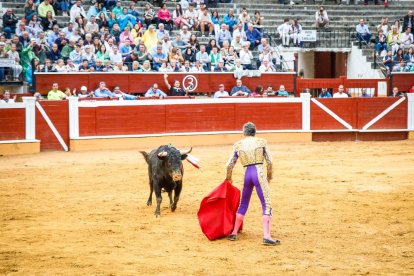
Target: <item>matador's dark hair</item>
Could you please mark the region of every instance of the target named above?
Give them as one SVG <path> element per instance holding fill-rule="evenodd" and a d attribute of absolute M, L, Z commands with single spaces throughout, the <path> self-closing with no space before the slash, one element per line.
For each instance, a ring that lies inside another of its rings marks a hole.
<path fill-rule="evenodd" d="M 243 132 L 245 136 L 255 136 L 256 132 L 256 128 L 255 124 L 251 122 L 246 122 L 248 123 L 244 124 L 243 128 Z"/>

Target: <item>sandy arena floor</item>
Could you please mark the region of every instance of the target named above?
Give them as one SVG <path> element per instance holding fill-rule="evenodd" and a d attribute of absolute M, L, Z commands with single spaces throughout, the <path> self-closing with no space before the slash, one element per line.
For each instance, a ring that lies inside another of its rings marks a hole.
<path fill-rule="evenodd" d="M 138 150 L 73 153 L 48 152 L 30 156 L 0 157 L 0 274 L 43 275 L 61 274 L 66 275 L 218 275 L 231 274 L 254 275 L 283 275 L 287 273 L 298 275 L 390 274 L 399 275 L 414 275 L 414 143 L 410 141 L 390 142 L 275 144 L 270 146 L 275 164 L 275 180 L 271 183 L 274 214 L 272 225 L 273 237 L 280 239 L 282 244 L 276 247 L 261 246 L 262 230 L 259 200 L 254 193 L 245 224 L 245 229 L 236 243 L 225 240 L 208 241 L 201 232 L 196 215 L 201 199 L 225 178 L 224 168 L 231 146 L 197 147 L 192 153 L 203 160 L 203 171 L 198 171 L 186 162 L 183 193 L 175 214 L 169 210 L 165 193 L 160 218 L 156 219 L 154 215 L 155 206 L 147 207 L 146 202 L 149 192 L 146 165 Z M 238 163 L 234 176 L 236 186 L 241 186 L 241 167 Z"/>

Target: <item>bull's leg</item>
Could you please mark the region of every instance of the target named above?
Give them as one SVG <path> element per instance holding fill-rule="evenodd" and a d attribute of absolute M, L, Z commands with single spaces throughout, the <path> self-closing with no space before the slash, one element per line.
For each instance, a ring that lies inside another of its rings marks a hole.
<path fill-rule="evenodd" d="M 182 181 L 179 181 L 176 186 L 175 190 L 174 191 L 174 201 L 172 205 L 171 206 L 171 210 L 174 212 L 176 210 L 177 204 L 179 200 L 180 195 L 182 188 Z"/>
<path fill-rule="evenodd" d="M 162 200 L 160 184 L 159 182 L 158 185 L 157 184 L 154 190 L 157 202 L 157 204 L 155 212 L 156 217 L 160 216 L 160 207 Z"/>
<path fill-rule="evenodd" d="M 170 202 L 170 206 L 172 209 L 173 204 L 172 195 L 172 191 L 169 191 L 168 194 Z"/>
<path fill-rule="evenodd" d="M 153 188 L 153 184 L 151 180 L 149 182 L 150 188 L 150 192 L 149 197 L 147 202 L 147 206 L 151 206 L 152 204 L 152 200 Z"/>

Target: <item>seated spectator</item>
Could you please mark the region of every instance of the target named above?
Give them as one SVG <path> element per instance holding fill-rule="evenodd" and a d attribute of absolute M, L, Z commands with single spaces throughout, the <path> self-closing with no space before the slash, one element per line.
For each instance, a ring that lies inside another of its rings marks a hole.
<path fill-rule="evenodd" d="M 43 31 L 43 27 L 40 20 L 38 20 L 37 14 L 34 14 L 30 19 L 29 23 L 27 24 L 28 26 L 29 27 L 34 30 L 35 34 L 34 37 L 37 37 L 38 34 Z"/>
<path fill-rule="evenodd" d="M 259 66 L 259 70 L 261 73 L 270 72 L 275 72 L 276 70 L 276 69 L 272 63 L 270 63 L 268 59 L 264 59 L 260 67 Z"/>
<path fill-rule="evenodd" d="M 149 60 L 145 60 L 140 69 L 140 72 L 150 72 L 152 71 L 150 62 Z"/>
<path fill-rule="evenodd" d="M 162 91 L 158 88 L 158 84 L 156 83 L 154 83 L 152 87 L 148 89 L 149 90 L 145 93 L 144 97 L 164 98 L 167 97 L 167 94 Z"/>
<path fill-rule="evenodd" d="M 81 46 L 78 44 L 75 45 L 75 50 L 70 53 L 69 57 L 73 62 L 75 65 L 79 66 L 82 62 L 82 55 Z"/>
<path fill-rule="evenodd" d="M 181 53 L 181 51 L 174 47 L 173 47 L 170 53 L 169 52 L 169 57 L 167 58 L 171 61 L 172 60 L 176 60 L 178 64 L 180 64 L 184 63 L 184 59 Z"/>
<path fill-rule="evenodd" d="M 391 50 L 388 50 L 387 54 L 384 56 L 382 64 L 387 68 L 388 72 L 391 72 L 391 69 L 393 65 L 393 59 L 394 61 L 393 57 L 392 52 Z"/>
<path fill-rule="evenodd" d="M 93 67 L 92 67 L 87 59 L 83 59 L 83 60 L 80 66 L 79 65 L 79 70 L 77 71 L 84 72 L 92 72 L 94 71 Z"/>
<path fill-rule="evenodd" d="M 329 19 L 326 11 L 323 6 L 320 6 L 319 10 L 315 12 L 315 26 L 318 28 L 328 27 L 329 23 Z"/>
<path fill-rule="evenodd" d="M 191 68 L 191 72 L 205 72 L 205 71 L 201 63 L 199 62 L 201 61 L 196 60 L 193 67 Z"/>
<path fill-rule="evenodd" d="M 44 66 L 41 70 L 41 72 L 56 72 L 56 70 L 53 66 L 53 64 L 51 60 L 50 59 L 46 59 L 45 61 L 45 65 Z"/>
<path fill-rule="evenodd" d="M 229 93 L 228 92 L 224 90 L 224 84 L 220 84 L 219 86 L 219 90 L 214 93 L 214 98 L 227 97 L 229 96 Z"/>
<path fill-rule="evenodd" d="M 181 30 L 179 34 L 181 35 L 181 37 L 182 41 L 186 44 L 188 44 L 191 36 L 192 35 L 190 31 L 188 31 L 188 27 L 184 26 Z"/>
<path fill-rule="evenodd" d="M 50 0 L 44 0 L 38 7 L 38 11 L 39 17 L 44 18 L 46 17 L 48 11 L 49 12 L 55 17 L 55 12 L 53 7 L 50 3 Z"/>
<path fill-rule="evenodd" d="M 3 15 L 3 30 L 5 34 L 6 38 L 6 39 L 10 39 L 12 34 L 14 34 L 16 31 L 16 25 L 19 19 L 18 18 L 14 13 L 12 9 L 10 8 L 9 7 Z"/>
<path fill-rule="evenodd" d="M 3 94 L 3 98 L 0 101 L 0 103 L 15 103 L 15 101 L 17 97 L 16 95 L 12 98 L 10 98 L 10 92 L 7 90 L 5 90 Z"/>
<path fill-rule="evenodd" d="M 190 38 L 188 42 L 191 45 L 191 49 L 194 51 L 199 51 L 200 49 L 200 44 L 195 34 L 191 34 Z"/>
<path fill-rule="evenodd" d="M 95 52 L 91 50 L 91 46 L 89 45 L 85 45 L 83 50 L 84 50 L 82 54 L 82 63 L 84 59 L 87 59 L 89 64 L 92 65 L 95 63 Z"/>
<path fill-rule="evenodd" d="M 333 94 L 333 98 L 347 98 L 349 97 L 348 94 L 344 92 L 344 87 L 343 85 L 339 85 L 338 90 L 339 91 Z"/>
<path fill-rule="evenodd" d="M 116 46 L 113 47 L 113 52 L 109 54 L 109 60 L 113 63 L 122 62 L 122 54 L 118 51 L 118 47 Z"/>
<path fill-rule="evenodd" d="M 161 45 L 163 49 L 163 51 L 168 57 L 168 55 L 172 50 L 173 46 L 172 45 L 172 41 L 170 40 L 168 35 L 164 35 L 163 39 L 161 41 Z"/>
<path fill-rule="evenodd" d="M 32 0 L 27 0 L 24 7 L 24 12 L 26 21 L 31 20 L 33 15 L 36 15 L 37 18 L 37 4 Z M 6 12 L 7 14 L 7 11 Z"/>
<path fill-rule="evenodd" d="M 152 58 L 146 48 L 144 44 L 140 44 L 138 47 L 138 51 L 137 54 L 138 60 L 141 66 L 145 61 L 150 61 Z"/>
<path fill-rule="evenodd" d="M 93 65 L 94 69 L 93 71 L 98 72 L 103 72 L 103 71 L 105 67 L 103 64 L 103 61 L 101 59 L 97 59 L 95 64 L 94 67 Z"/>
<path fill-rule="evenodd" d="M 249 95 L 252 97 L 262 97 L 263 95 L 264 90 L 262 85 L 258 85 L 254 91 Z"/>
<path fill-rule="evenodd" d="M 213 47 L 213 48 L 209 56 L 210 56 L 210 61 L 212 71 L 218 64 L 219 60 L 223 59 L 222 58 L 219 52 L 217 47 Z"/>
<path fill-rule="evenodd" d="M 288 93 L 285 89 L 285 86 L 284 85 L 280 85 L 279 90 L 276 91 L 276 96 L 281 97 L 288 97 L 290 96 L 289 91 Z"/>
<path fill-rule="evenodd" d="M 381 22 L 377 27 L 378 34 L 379 33 L 381 29 L 383 33 L 386 37 L 388 33 L 391 29 L 390 25 L 388 23 L 388 18 L 384 16 L 383 18 L 382 16 Z"/>
<path fill-rule="evenodd" d="M 229 71 L 233 69 L 234 68 L 236 59 L 238 59 L 237 53 L 235 52 L 233 47 L 229 47 L 229 50 L 227 51 L 221 51 L 221 55 L 224 62 L 225 66 Z"/>
<path fill-rule="evenodd" d="M 302 38 L 302 27 L 298 19 L 295 19 L 293 22 L 290 37 L 291 39 L 292 37 L 294 46 L 299 47 L 303 47 Z"/>
<path fill-rule="evenodd" d="M 252 70 L 253 68 L 252 64 L 253 56 L 250 50 L 249 49 L 249 42 L 246 42 L 243 46 L 243 47 L 239 54 L 240 60 L 244 70 Z"/>
<path fill-rule="evenodd" d="M 241 25 L 242 24 L 244 30 L 248 29 L 247 28 L 247 24 L 251 22 L 250 16 L 247 11 L 247 8 L 243 6 L 241 12 L 238 17 L 238 21 Z"/>
<path fill-rule="evenodd" d="M 167 58 L 168 58 L 166 54 L 162 52 L 162 46 L 157 46 L 156 51 L 156 52 L 151 54 L 153 61 L 153 69 L 154 71 L 158 71 L 161 66 L 162 62 L 167 62 Z"/>
<path fill-rule="evenodd" d="M 168 81 L 168 75 L 166 74 L 165 73 L 164 78 L 165 83 L 169 90 L 169 96 L 186 96 L 188 95 L 186 89 L 180 87 L 180 82 L 177 80 L 174 81 L 174 86 L 171 86 Z"/>
<path fill-rule="evenodd" d="M 192 50 L 191 46 L 187 46 L 187 47 L 183 55 L 184 60 L 193 63 L 196 61 L 196 56 L 195 51 Z"/>
<path fill-rule="evenodd" d="M 382 50 L 383 52 L 383 50 L 387 51 L 387 39 L 383 32 L 382 28 L 381 30 L 379 30 L 378 34 L 375 40 L 375 43 L 376 55 L 379 56 Z"/>
<path fill-rule="evenodd" d="M 200 51 L 196 54 L 196 59 L 202 66 L 204 70 L 205 71 L 209 71 L 210 61 L 211 61 L 210 57 L 207 53 L 205 47 L 205 45 L 201 45 L 200 47 Z"/>
<path fill-rule="evenodd" d="M 251 92 L 247 87 L 242 84 L 242 80 L 241 79 L 237 79 L 236 82 L 236 86 L 233 87 L 230 93 L 230 96 L 248 96 Z"/>
<path fill-rule="evenodd" d="M 114 89 L 113 94 L 120 100 L 134 100 L 139 99 L 139 96 L 135 96 L 122 92 L 119 86 L 115 86 Z"/>
<path fill-rule="evenodd" d="M 173 26 L 172 21 L 172 17 L 170 12 L 168 11 L 166 3 L 162 3 L 161 7 L 158 12 L 157 15 L 159 23 L 162 23 L 166 25 L 167 30 L 172 30 Z"/>
<path fill-rule="evenodd" d="M 109 60 L 105 60 L 104 63 L 104 67 L 102 71 L 105 72 L 112 72 L 113 70 L 113 66 L 112 68 L 111 61 Z"/>
<path fill-rule="evenodd" d="M 74 90 L 74 94 L 77 95 L 78 98 L 86 98 L 93 97 L 93 93 L 91 90 L 89 93 L 86 86 L 82 86 L 80 89 L 80 92 L 76 94 L 76 87 Z"/>
<path fill-rule="evenodd" d="M 243 45 L 245 42 L 246 41 L 242 40 L 240 34 L 236 34 L 238 35 L 232 36 L 235 38 L 231 41 L 231 45 L 237 53 L 239 53 L 243 46 Z"/>
<path fill-rule="evenodd" d="M 244 70 L 243 65 L 242 67 L 241 61 L 240 59 L 236 59 L 235 61 L 235 65 L 232 70 L 236 74 L 242 76 L 242 74 Z"/>
<path fill-rule="evenodd" d="M 128 70 L 128 66 L 124 65 L 123 62 L 117 62 L 113 67 L 113 71 L 116 72 L 127 72 Z"/>
<path fill-rule="evenodd" d="M 370 45 L 371 35 L 371 34 L 368 27 L 365 23 L 364 19 L 360 19 L 359 23 L 356 27 L 356 36 L 360 43 L 363 41 L 368 45 Z"/>
<path fill-rule="evenodd" d="M 223 21 L 223 23 L 227 25 L 229 29 L 230 32 L 233 32 L 233 29 L 236 24 L 237 26 L 238 21 L 234 14 L 234 10 L 232 9 L 230 9 L 228 14 L 224 16 Z"/>
<path fill-rule="evenodd" d="M 95 55 L 96 60 L 102 60 L 100 61 L 106 60 L 110 60 L 109 56 L 107 52 L 108 52 L 106 47 L 105 44 L 102 44 L 99 49 Z"/>
<path fill-rule="evenodd" d="M 65 93 L 58 89 L 58 83 L 53 83 L 52 88 L 53 89 L 49 91 L 47 97 L 48 100 L 62 100 L 67 98 L 65 97 L 67 97 Z"/>
<path fill-rule="evenodd" d="M 411 28 L 409 27 L 407 27 L 405 31 L 401 36 L 401 41 L 402 41 L 401 45 L 404 50 L 406 50 L 412 47 L 414 47 L 413 41 L 413 34 L 411 32 Z"/>
<path fill-rule="evenodd" d="M 172 46 L 180 50 L 181 51 L 182 51 L 190 44 L 185 43 L 181 38 L 181 34 L 179 33 L 177 33 L 175 38 L 176 39 L 172 41 Z"/>
<path fill-rule="evenodd" d="M 246 41 L 247 39 L 246 33 L 244 29 L 243 28 L 243 24 L 238 24 L 237 27 L 237 29 L 233 31 L 233 38 L 237 37 L 239 35 L 242 41 Z"/>
<path fill-rule="evenodd" d="M 191 72 L 190 62 L 187 60 L 183 62 L 185 63 L 184 64 L 181 68 L 181 72 L 187 72 L 187 73 Z"/>
<path fill-rule="evenodd" d="M 136 22 L 134 26 L 131 31 L 131 35 L 133 39 L 133 41 L 131 41 L 131 43 L 137 46 L 138 46 L 142 38 L 142 33 L 143 29 L 142 24 L 141 22 Z"/>
<path fill-rule="evenodd" d="M 195 7 L 194 3 L 190 3 L 188 7 L 188 8 L 184 14 L 184 19 L 185 17 L 188 23 L 188 24 L 187 28 L 191 28 L 194 32 L 198 26 L 198 11 L 195 10 L 194 5 Z M 183 40 L 185 41 L 185 39 L 183 36 Z M 184 25 L 183 28 L 185 27 Z"/>
<path fill-rule="evenodd" d="M 409 48 L 407 53 L 405 54 L 404 59 L 406 63 L 407 69 L 411 71 L 411 73 L 414 69 L 414 48 L 412 47 L 410 48 Z"/>
<path fill-rule="evenodd" d="M 387 39 L 387 48 L 392 51 L 393 56 L 398 50 L 399 49 L 402 42 L 401 38 L 401 34 L 398 30 L 396 26 L 392 25 L 391 30 L 388 34 Z"/>
<path fill-rule="evenodd" d="M 230 31 L 228 30 L 228 26 L 226 24 L 222 24 L 221 27 L 222 28 L 218 31 L 217 38 L 219 44 L 222 48 L 224 42 L 227 41 L 231 44 L 232 38 Z"/>
<path fill-rule="evenodd" d="M 131 40 L 130 42 L 129 38 L 126 38 L 124 42 L 119 49 L 119 51 L 121 54 L 123 58 L 124 58 L 130 54 L 133 50 L 133 48 L 131 46 Z"/>
<path fill-rule="evenodd" d="M 206 7 L 202 12 L 200 11 L 198 16 L 198 20 L 200 27 L 200 28 L 203 38 L 205 35 L 206 28 L 208 31 L 210 36 L 214 35 L 212 34 L 214 26 L 210 16 L 208 13 L 208 9 Z"/>
<path fill-rule="evenodd" d="M 258 30 L 261 34 L 262 33 L 263 23 L 264 17 L 261 16 L 260 11 L 258 11 L 256 10 L 254 14 L 253 24 L 254 28 Z"/>
<path fill-rule="evenodd" d="M 83 2 L 80 0 L 76 0 L 75 4 L 72 6 L 69 12 L 70 14 L 70 22 L 73 22 L 77 21 L 75 19 L 79 17 L 86 18 L 87 18 L 87 15 L 84 8 L 83 7 L 81 3 Z"/>
<path fill-rule="evenodd" d="M 248 42 L 249 40 L 250 44 L 250 50 L 253 50 L 255 47 L 259 45 L 262 37 L 262 35 L 258 30 L 253 28 L 253 24 L 248 24 L 248 28 L 246 32 L 246 37 Z"/>
<path fill-rule="evenodd" d="M 17 48 L 15 44 L 11 44 L 10 50 L 7 53 L 8 58 L 13 59 L 14 59 L 15 63 L 11 68 L 13 72 L 13 77 L 15 81 L 19 80 L 20 74 L 21 74 L 23 69 L 21 65 L 20 64 L 20 56 L 18 52 L 17 53 Z M 0 54 L 1 56 L 1 52 Z"/>
<path fill-rule="evenodd" d="M 405 17 L 404 15 L 403 24 L 403 30 L 406 30 L 407 27 L 410 27 L 412 32 L 413 30 L 414 32 L 414 15 L 412 10 L 409 10 L 407 15 Z"/>
<path fill-rule="evenodd" d="M 146 29 L 149 29 L 149 26 L 153 24 L 156 24 L 157 22 L 154 11 L 151 7 L 149 3 L 147 3 L 145 4 L 144 15 L 144 21 L 146 25 Z"/>
<path fill-rule="evenodd" d="M 94 92 L 94 97 L 101 98 L 117 98 L 117 96 L 113 93 L 106 87 L 106 83 L 105 82 L 101 82 L 100 81 L 99 86 Z"/>
<path fill-rule="evenodd" d="M 289 47 L 289 44 L 290 34 L 292 30 L 291 23 L 290 25 L 290 21 L 288 18 L 284 18 L 284 23 L 280 25 L 277 29 L 282 41 L 282 46 L 285 47 Z"/>
<path fill-rule="evenodd" d="M 156 32 L 154 30 L 154 26 L 152 25 L 150 25 L 148 29 L 145 32 L 142 38 L 142 39 L 146 48 L 146 49 L 150 50 L 154 48 L 157 44 L 158 41 Z"/>
<path fill-rule="evenodd" d="M 272 85 L 268 85 L 266 89 L 264 90 L 263 94 L 267 96 L 274 96 L 276 94 L 276 90 L 275 92 Z"/>
<path fill-rule="evenodd" d="M 223 60 L 219 60 L 218 64 L 217 65 L 214 69 L 214 72 L 226 72 L 229 70 L 224 66 L 224 62 Z"/>
<path fill-rule="evenodd" d="M 66 72 L 66 69 L 63 59 L 58 59 L 60 60 L 56 60 L 58 61 L 56 62 L 54 67 L 57 72 Z"/>
<path fill-rule="evenodd" d="M 398 72 L 409 71 L 405 69 L 407 68 L 406 67 L 405 60 L 403 49 L 400 48 L 397 52 L 395 56 L 394 57 L 394 63 L 393 70 L 394 72 Z"/>
<path fill-rule="evenodd" d="M 161 22 L 158 26 L 158 29 L 156 33 L 157 33 L 157 38 L 158 40 L 162 40 L 163 39 L 166 34 L 168 38 L 169 37 L 169 33 L 166 29 L 165 31 L 165 25 L 162 23 Z"/>
<path fill-rule="evenodd" d="M 367 93 L 367 89 L 365 88 L 363 88 L 361 92 L 361 97 L 373 97 L 371 95 Z"/>
<path fill-rule="evenodd" d="M 401 97 L 405 95 L 401 92 L 398 91 L 400 90 L 396 87 L 394 87 L 392 91 L 391 97 Z"/>
<path fill-rule="evenodd" d="M 332 96 L 330 92 L 325 88 L 322 88 L 322 90 L 318 97 L 321 98 L 332 98 Z"/>
<path fill-rule="evenodd" d="M 68 58 L 66 62 L 68 63 L 65 66 L 65 71 L 68 72 L 77 72 L 78 70 L 78 66 L 76 66 L 70 58 L 69 59 Z"/>

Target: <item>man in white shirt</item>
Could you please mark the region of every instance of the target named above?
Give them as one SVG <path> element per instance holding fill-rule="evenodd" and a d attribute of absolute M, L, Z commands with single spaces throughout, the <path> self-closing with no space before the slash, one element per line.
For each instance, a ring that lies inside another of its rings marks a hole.
<path fill-rule="evenodd" d="M 237 27 L 238 28 L 233 31 L 233 37 L 238 37 L 236 36 L 240 35 L 241 40 L 246 41 L 247 39 L 246 33 L 245 32 L 243 28 L 243 24 L 238 24 Z"/>
<path fill-rule="evenodd" d="M 365 25 L 365 23 L 364 19 L 360 19 L 360 23 L 357 25 L 356 26 L 356 35 L 357 39 L 361 42 L 362 40 L 366 42 L 367 45 L 370 45 L 371 34 L 369 30 L 367 25 Z"/>
<path fill-rule="evenodd" d="M 76 5 L 73 5 L 70 11 L 70 21 L 75 23 L 76 17 L 81 16 L 84 18 L 87 18 L 86 13 L 84 9 L 81 4 L 81 0 L 77 0 L 75 4 Z"/>
<path fill-rule="evenodd" d="M 268 59 L 264 59 L 260 67 L 259 66 L 259 70 L 261 73 L 268 72 L 275 72 L 276 70 L 274 66 L 270 63 Z"/>
<path fill-rule="evenodd" d="M 205 45 L 201 45 L 200 47 L 200 51 L 196 54 L 196 60 L 199 61 L 205 71 L 208 71 L 208 63 L 210 63 L 211 59 L 207 52 L 206 53 Z"/>
<path fill-rule="evenodd" d="M 277 29 L 280 36 L 282 40 L 282 46 L 285 47 L 289 47 L 289 43 L 291 27 L 290 21 L 288 18 L 284 18 L 284 23 L 280 25 Z"/>
<path fill-rule="evenodd" d="M 122 61 L 122 54 L 118 51 L 118 47 L 116 46 L 113 47 L 113 52 L 109 54 L 110 61 L 114 64 L 115 63 L 123 62 Z"/>
<path fill-rule="evenodd" d="M 323 6 L 322 7 L 321 5 L 319 10 L 315 12 L 315 23 L 316 27 L 320 28 L 327 27 L 329 24 L 329 19 L 326 11 Z"/>
<path fill-rule="evenodd" d="M 183 26 L 182 29 L 181 33 L 180 31 L 181 38 L 184 43 L 188 43 L 191 36 L 191 32 L 187 30 L 189 29 L 188 28 L 187 26 Z"/>
<path fill-rule="evenodd" d="M 229 93 L 228 92 L 224 90 L 224 84 L 220 84 L 219 86 L 219 90 L 215 92 L 214 97 L 214 98 L 227 97 L 229 96 Z"/>
<path fill-rule="evenodd" d="M 184 16 L 187 20 L 189 24 L 193 29 L 194 30 L 197 28 L 198 24 L 198 11 L 194 9 L 194 4 L 192 3 L 190 3 L 188 8 L 189 9 L 185 11 Z"/>
<path fill-rule="evenodd" d="M 96 19 L 95 16 L 92 15 L 90 18 L 90 22 L 87 23 L 85 27 L 85 31 L 88 33 L 95 34 L 93 33 L 98 33 L 99 29 L 99 25 L 96 23 Z"/>
<path fill-rule="evenodd" d="M 157 38 L 158 40 L 162 40 L 163 39 L 165 35 L 169 37 L 169 33 L 166 29 L 165 31 L 165 27 L 163 23 L 160 23 L 158 26 L 159 29 L 157 31 Z"/>
<path fill-rule="evenodd" d="M 339 85 L 338 90 L 339 91 L 333 94 L 333 98 L 347 98 L 349 97 L 348 94 L 344 92 L 344 87 L 343 85 Z"/>
<path fill-rule="evenodd" d="M 413 40 L 413 34 L 411 33 L 411 29 L 410 27 L 406 27 L 406 29 L 404 33 L 402 33 L 401 37 L 402 43 L 402 47 L 404 50 L 408 50 L 409 48 L 414 47 Z"/>
<path fill-rule="evenodd" d="M 239 57 L 244 70 L 251 70 L 253 69 L 252 64 L 253 55 L 249 49 L 249 42 L 245 42 L 241 51 L 240 52 Z"/>
<path fill-rule="evenodd" d="M 212 34 L 214 26 L 211 20 L 211 18 L 208 12 L 208 10 L 209 9 L 205 8 L 202 13 L 199 14 L 198 19 L 199 22 L 202 35 L 203 36 L 205 36 L 205 32 L 206 28 L 207 28 L 209 32 L 209 36 L 212 36 Z"/>

